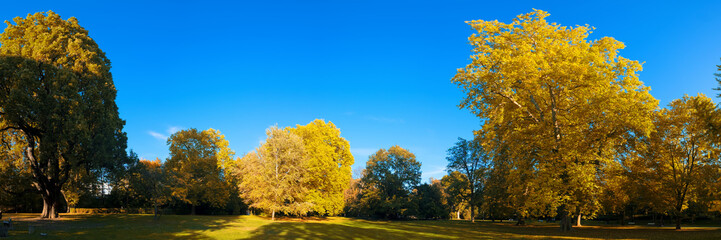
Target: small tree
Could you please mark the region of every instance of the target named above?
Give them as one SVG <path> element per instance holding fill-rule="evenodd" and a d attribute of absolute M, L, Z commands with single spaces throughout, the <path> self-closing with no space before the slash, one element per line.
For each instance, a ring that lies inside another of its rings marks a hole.
<path fill-rule="evenodd" d="M 228 188 L 225 179 L 225 169 L 226 163 L 233 161 L 233 151 L 228 148 L 228 143 L 219 131 L 212 129 L 201 131 L 192 128 L 174 133 L 168 140 L 170 147 L 170 158 L 166 161 L 165 165 L 169 179 L 172 196 L 191 205 L 191 214 L 196 214 L 196 206 L 204 203 L 218 207 L 222 206 L 229 197 Z"/>
<path fill-rule="evenodd" d="M 268 137 L 264 143 L 253 152 L 246 154 L 239 162 L 240 173 L 242 173 L 240 187 L 243 198 L 247 200 L 250 207 L 262 209 L 270 212 L 273 221 L 277 212 L 298 215 L 305 214 L 312 209 L 313 205 L 305 200 L 309 190 L 306 180 L 309 173 L 307 166 L 306 152 L 301 138 L 287 130 L 271 127 L 265 131 Z"/>
<path fill-rule="evenodd" d="M 469 194 L 468 183 L 468 179 L 461 173 L 457 171 L 453 171 L 446 175 L 441 178 L 441 183 L 443 186 L 449 208 L 456 213 L 456 218 L 460 219 L 461 212 L 468 206 L 468 201 L 467 197 Z"/>
<path fill-rule="evenodd" d="M 681 99 L 675 100 L 669 104 L 669 108 L 660 110 L 656 116 L 655 123 L 655 131 L 651 134 L 645 157 L 649 168 L 655 170 L 648 177 L 660 183 L 654 194 L 663 197 L 667 211 L 671 212 L 676 219 L 676 229 L 681 229 L 681 219 L 690 201 L 696 201 L 699 196 L 699 190 L 703 190 L 702 186 L 716 180 L 703 178 L 712 175 L 702 174 L 706 168 L 718 168 L 719 162 L 719 148 L 712 139 L 708 121 L 718 114 L 712 100 L 702 94 L 694 97 L 685 96 Z"/>
<path fill-rule="evenodd" d="M 450 173 L 456 171 L 460 172 L 465 179 L 466 186 L 464 187 L 467 189 L 465 197 L 471 209 L 471 222 L 475 222 L 474 213 L 475 207 L 479 204 L 479 200 L 482 198 L 487 178 L 487 174 L 489 159 L 479 142 L 475 141 L 468 141 L 462 138 L 459 138 L 455 146 L 448 150 L 448 164 L 447 169 Z"/>
<path fill-rule="evenodd" d="M 388 218 L 398 218 L 405 216 L 405 212 L 408 210 L 409 196 L 414 187 L 420 182 L 421 173 L 420 171 L 421 163 L 416 161 L 415 155 L 404 149 L 398 146 L 393 146 L 387 150 L 381 149 L 369 157 L 368 161 L 361 180 L 364 188 L 363 191 L 362 201 L 366 212 L 372 215 Z"/>

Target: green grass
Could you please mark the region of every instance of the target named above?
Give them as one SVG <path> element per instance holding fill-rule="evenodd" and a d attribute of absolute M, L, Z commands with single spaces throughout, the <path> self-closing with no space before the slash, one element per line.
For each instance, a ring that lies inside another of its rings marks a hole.
<path fill-rule="evenodd" d="M 569 233 L 561 233 L 556 224 L 540 223 L 519 227 L 509 223 L 493 223 L 485 221 L 476 222 L 443 220 L 439 221 L 374 221 L 344 218 L 310 219 L 312 220 L 287 219 L 273 222 L 266 218 L 254 216 L 202 216 L 172 215 L 162 216 L 160 220 L 154 221 L 152 215 L 115 214 L 103 215 L 63 215 L 61 220 L 37 220 L 37 214 L 5 214 L 3 221 L 13 217 L 16 227 L 10 233 L 10 239 L 439 239 L 685 239 L 721 239 L 721 229 L 714 227 L 686 227 L 681 231 L 676 231 L 671 227 L 623 226 L 586 226 L 578 228 Z M 28 234 L 28 225 L 34 225 L 35 234 Z M 41 237 L 40 233 L 48 233 Z"/>

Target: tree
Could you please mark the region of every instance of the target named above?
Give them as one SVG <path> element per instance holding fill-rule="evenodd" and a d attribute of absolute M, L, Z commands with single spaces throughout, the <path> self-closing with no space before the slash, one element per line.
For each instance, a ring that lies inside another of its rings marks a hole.
<path fill-rule="evenodd" d="M 344 210 L 345 216 L 353 216 L 357 217 L 362 215 L 362 205 L 361 200 L 363 185 L 362 187 L 360 179 L 351 179 L 350 186 L 344 192 L 344 203 L 345 201 Z"/>
<path fill-rule="evenodd" d="M 304 126 L 298 125 L 294 128 L 287 128 L 290 132 L 301 137 L 303 141 L 307 156 L 307 167 L 309 172 L 306 177 L 309 191 L 305 201 L 313 203 L 313 211 L 323 215 L 336 215 L 342 212 L 344 207 L 344 192 L 349 186 L 351 178 L 351 167 L 354 162 L 354 158 L 350 151 L 350 146 L 347 140 L 340 136 L 340 130 L 331 122 L 326 123 L 325 121 L 317 119 Z"/>
<path fill-rule="evenodd" d="M 468 194 L 464 196 L 469 204 L 471 211 L 471 222 L 475 222 L 474 215 L 474 209 L 479 203 L 479 199 L 482 198 L 487 176 L 488 164 L 489 160 L 481 145 L 476 141 L 468 141 L 462 138 L 459 138 L 455 146 L 448 150 L 448 156 L 445 158 L 449 161 L 447 168 L 449 174 L 454 171 L 460 171 L 466 179 L 465 183 L 467 184 L 465 187 Z"/>
<path fill-rule="evenodd" d="M 412 215 L 419 219 L 435 219 L 446 218 L 450 212 L 443 195 L 443 188 L 439 180 L 431 179 L 431 184 L 425 183 L 417 186 L 413 191 L 410 197 L 413 212 Z"/>
<path fill-rule="evenodd" d="M 170 194 L 168 187 L 169 183 L 164 172 L 164 167 L 162 162 L 157 158 L 154 160 L 141 159 L 129 172 L 129 192 L 133 194 L 132 196 L 134 200 L 138 202 L 138 206 L 143 207 L 152 207 L 153 209 L 155 219 L 159 218 L 159 206 L 166 204 L 170 199 L 171 192 Z"/>
<path fill-rule="evenodd" d="M 301 137 L 292 133 L 288 130 L 283 130 L 275 126 L 266 130 L 267 138 L 265 142 L 253 152 L 246 154 L 238 163 L 242 172 L 240 188 L 244 199 L 246 199 L 251 207 L 270 211 L 272 219 L 275 219 L 276 212 L 299 215 L 304 214 L 312 209 L 313 205 L 305 200 L 309 190 L 306 180 L 309 174 L 307 164 L 306 151 Z"/>
<path fill-rule="evenodd" d="M 0 131 L 14 130 L 21 134 L 27 163 L 32 171 L 34 185 L 41 194 L 44 204 L 42 218 L 57 218 L 65 184 L 81 169 L 89 169 L 101 175 L 121 165 L 126 159 L 126 135 L 122 130 L 124 123 L 119 117 L 115 102 L 116 92 L 110 71 L 110 62 L 85 29 L 80 26 L 74 17 L 64 21 L 54 12 L 29 14 L 26 18 L 15 18 L 0 36 L 0 112 L 0 116 L 6 124 Z"/>
<path fill-rule="evenodd" d="M 170 147 L 170 158 L 166 160 L 165 165 L 170 182 L 172 196 L 191 205 L 191 214 L 196 214 L 196 206 L 203 204 L 219 207 L 223 205 L 229 197 L 228 186 L 226 182 L 225 167 L 234 164 L 233 156 L 234 152 L 228 148 L 228 142 L 219 131 L 212 129 L 201 131 L 193 128 L 177 132 L 170 136 L 167 142 Z"/>
<path fill-rule="evenodd" d="M 468 204 L 467 201 L 468 201 L 467 197 L 469 194 L 468 183 L 468 179 L 461 172 L 457 171 L 453 171 L 442 177 L 440 181 L 444 188 L 444 192 L 446 195 L 447 203 L 450 209 L 456 212 L 456 218 L 460 219 L 461 212 L 465 209 Z"/>
<path fill-rule="evenodd" d="M 421 163 L 416 161 L 415 155 L 404 149 L 398 146 L 393 146 L 387 150 L 381 149 L 369 157 L 361 180 L 364 187 L 365 187 L 362 198 L 367 212 L 373 215 L 388 218 L 398 218 L 405 216 L 405 212 L 408 210 L 409 196 L 411 192 L 420 181 L 421 173 L 420 171 Z"/>
<path fill-rule="evenodd" d="M 470 64 L 459 70 L 452 80 L 467 94 L 459 107 L 468 109 L 484 121 L 484 131 L 495 131 L 504 130 L 495 135 L 507 138 L 501 143 L 511 143 L 509 149 L 529 148 L 533 160 L 532 169 L 539 184 L 552 185 L 559 214 L 562 219 L 561 230 L 566 231 L 571 229 L 571 214 L 581 214 L 590 205 L 597 205 L 597 196 L 588 194 L 597 192 L 599 183 L 596 170 L 612 158 L 612 148 L 623 140 L 622 135 L 632 129 L 647 135 L 653 126 L 650 116 L 657 102 L 638 78 L 637 72 L 641 70 L 640 63 L 619 56 L 617 52 L 625 46 L 609 36 L 593 41 L 586 40 L 592 28 L 586 26 L 566 27 L 544 20 L 549 14 L 540 10 L 520 15 L 511 23 L 477 20 L 468 22 L 477 33 L 468 38 L 474 48 Z"/>
<path fill-rule="evenodd" d="M 685 96 L 681 99 L 675 100 L 669 103 L 669 109 L 661 109 L 656 116 L 655 123 L 655 131 L 650 135 L 648 150 L 644 153 L 649 168 L 653 170 L 653 175 L 648 177 L 659 183 L 653 194 L 663 197 L 667 211 L 671 212 L 676 219 L 676 229 L 681 229 L 681 219 L 689 203 L 698 201 L 705 185 L 716 180 L 707 178 L 715 175 L 703 174 L 719 168 L 719 148 L 712 138 L 707 121 L 717 114 L 714 102 L 703 94 L 693 97 Z"/>

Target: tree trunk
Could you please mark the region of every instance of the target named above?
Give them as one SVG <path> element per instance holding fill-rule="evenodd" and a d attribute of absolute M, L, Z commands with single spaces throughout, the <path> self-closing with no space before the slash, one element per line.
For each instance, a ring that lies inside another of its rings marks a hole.
<path fill-rule="evenodd" d="M 626 225 L 625 222 L 625 213 L 626 213 L 624 209 L 621 213 L 619 221 L 620 226 L 621 225 Z"/>
<path fill-rule="evenodd" d="M 158 208 L 157 203 L 154 203 L 154 220 L 157 220 L 158 218 Z"/>
<path fill-rule="evenodd" d="M 41 216 L 41 218 L 57 219 L 59 216 L 58 212 L 60 207 L 60 199 L 61 195 L 59 190 L 55 190 L 52 186 L 47 189 L 41 194 L 43 201 L 43 210 Z"/>
<path fill-rule="evenodd" d="M 521 226 L 525 225 L 525 219 L 523 217 L 519 217 L 518 222 L 517 220 L 516 226 Z"/>
<path fill-rule="evenodd" d="M 191 204 L 191 215 L 196 215 L 196 208 L 195 204 Z"/>
<path fill-rule="evenodd" d="M 679 230 L 681 229 L 681 216 L 680 214 L 676 216 L 676 228 L 674 229 Z"/>
<path fill-rule="evenodd" d="M 562 209 L 560 213 L 562 218 L 560 226 L 562 232 L 567 232 L 572 230 L 572 218 L 569 212 L 568 211 L 566 206 L 562 206 L 561 209 Z"/>
<path fill-rule="evenodd" d="M 578 227 L 582 226 L 581 224 L 582 214 L 578 213 L 577 216 L 576 225 L 574 226 Z"/>
<path fill-rule="evenodd" d="M 460 210 L 459 210 L 455 213 L 458 213 L 456 215 L 458 220 L 460 220 Z"/>
<path fill-rule="evenodd" d="M 276 220 L 275 219 L 275 210 L 273 210 L 272 213 L 272 221 Z"/>

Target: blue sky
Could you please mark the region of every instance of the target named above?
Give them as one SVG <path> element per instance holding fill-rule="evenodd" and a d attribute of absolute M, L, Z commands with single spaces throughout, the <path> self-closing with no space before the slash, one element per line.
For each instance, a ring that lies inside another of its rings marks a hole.
<path fill-rule="evenodd" d="M 464 95 L 450 81 L 456 70 L 469 62 L 470 48 L 466 38 L 474 32 L 463 21 L 479 19 L 509 22 L 517 15 L 537 9 L 548 11 L 551 15 L 547 20 L 569 26 L 588 24 L 597 28 L 589 39 L 611 36 L 625 43 L 627 47 L 620 55 L 646 63 L 640 77 L 663 105 L 686 94 L 704 93 L 713 97 L 715 65 L 721 64 L 721 1 L 665 3 L 661 2 L 573 2 L 551 1 L 544 3 L 514 1 L 513 5 L 498 1 L 323 1 L 151 2 L 13 1 L 0 7 L 0 19 L 7 20 L 33 12 L 53 10 L 65 18 L 75 16 L 110 58 L 118 96 L 116 101 L 124 118 L 131 148 L 144 158 L 165 158 L 169 152 L 164 138 L 176 130 L 193 127 L 200 129 L 215 128 L 223 133 L 239 156 L 254 149 L 265 137 L 265 129 L 276 124 L 282 127 L 308 123 L 317 117 L 334 122 L 350 142 L 355 161 L 354 170 L 364 167 L 369 155 L 379 149 L 397 145 L 409 149 L 421 161 L 424 181 L 431 177 L 439 178 L 444 174 L 446 150 L 456 142 L 457 137 L 471 138 L 473 130 L 480 128 L 480 121 L 467 110 L 456 107 Z"/>

